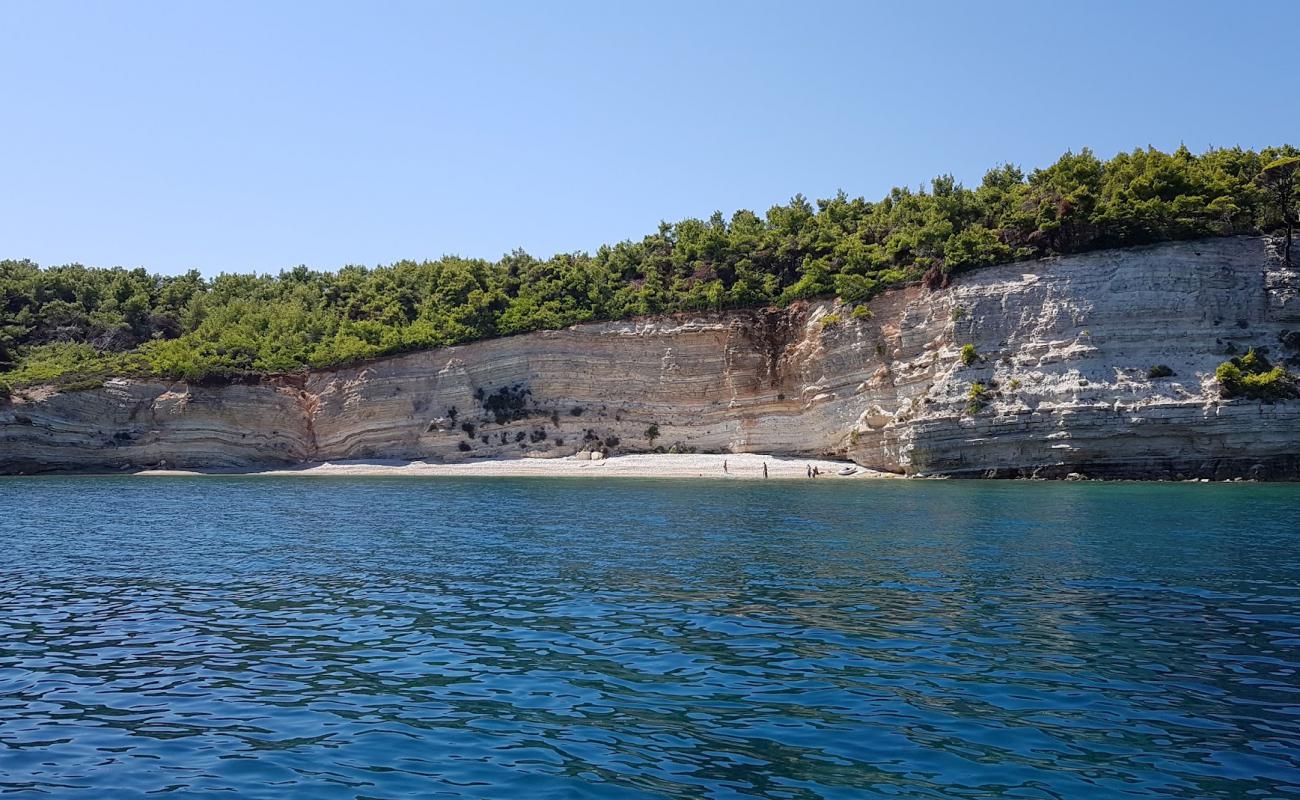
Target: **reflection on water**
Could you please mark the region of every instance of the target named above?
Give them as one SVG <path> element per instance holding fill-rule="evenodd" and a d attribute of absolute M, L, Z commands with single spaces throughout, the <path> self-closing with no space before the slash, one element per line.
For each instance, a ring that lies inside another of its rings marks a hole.
<path fill-rule="evenodd" d="M 0 791 L 49 797 L 286 797 L 711 797 L 1260 797 L 1300 795 L 1300 534 L 1294 521 L 1300 487 L 994 484 L 909 482 L 835 484 L 594 481 L 46 478 L 0 480 Z"/>

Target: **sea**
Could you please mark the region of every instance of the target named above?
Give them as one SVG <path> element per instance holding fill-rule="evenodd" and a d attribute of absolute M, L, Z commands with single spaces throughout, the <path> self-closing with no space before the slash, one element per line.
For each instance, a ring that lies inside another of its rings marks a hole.
<path fill-rule="evenodd" d="M 111 476 L 0 478 L 0 798 L 601 798 L 1300 798 L 1300 485 L 922 481 L 810 481 Z"/>

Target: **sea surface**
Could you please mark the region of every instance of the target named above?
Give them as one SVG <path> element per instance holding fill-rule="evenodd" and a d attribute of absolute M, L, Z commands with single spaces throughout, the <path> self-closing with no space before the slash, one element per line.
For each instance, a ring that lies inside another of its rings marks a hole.
<path fill-rule="evenodd" d="M 877 481 L 766 482 L 525 479 L 44 477 L 0 479 L 0 797 L 139 798 L 1255 798 L 1300 797 L 1300 486 Z"/>

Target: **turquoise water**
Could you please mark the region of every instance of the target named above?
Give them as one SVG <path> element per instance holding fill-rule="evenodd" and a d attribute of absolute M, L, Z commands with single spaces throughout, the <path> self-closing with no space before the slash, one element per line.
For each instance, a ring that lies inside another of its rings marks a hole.
<path fill-rule="evenodd" d="M 1300 797 L 1300 486 L 904 482 L 786 483 L 400 479 L 155 479 L 102 477 L 0 479 L 0 793 L 18 797 L 463 798 L 943 798 Z"/>

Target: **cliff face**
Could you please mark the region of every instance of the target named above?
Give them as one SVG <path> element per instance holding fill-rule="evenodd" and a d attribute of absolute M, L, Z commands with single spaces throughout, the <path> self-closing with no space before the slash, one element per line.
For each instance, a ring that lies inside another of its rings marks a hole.
<path fill-rule="evenodd" d="M 1275 361 L 1300 356 L 1290 329 L 1300 329 L 1300 273 L 1282 269 L 1258 238 L 1181 243 L 1008 265 L 964 275 L 950 288 L 933 292 L 917 287 L 887 293 L 870 304 L 873 316 L 861 320 L 828 301 L 780 311 L 749 311 L 603 323 L 470 344 L 247 385 L 215 387 L 118 380 L 94 390 L 62 394 L 39 390 L 0 408 L 0 471 L 121 469 L 140 466 L 216 467 L 364 458 L 462 460 L 488 456 L 565 456 L 600 441 L 620 452 L 673 446 L 722 451 L 846 456 L 870 468 L 925 474 L 1173 477 L 1300 477 L 1300 402 L 1221 401 L 1212 371 L 1231 353 L 1266 345 Z M 1174 376 L 1151 380 L 1146 373 L 1157 363 L 1172 367 Z M 964 365 L 960 350 L 969 343 L 979 357 Z M 972 403 L 973 382 L 988 389 Z"/>

